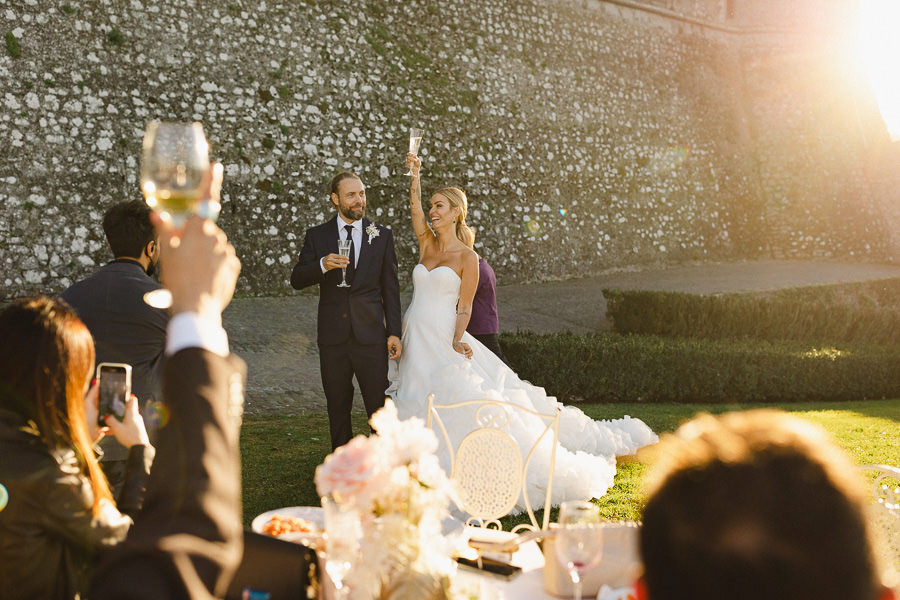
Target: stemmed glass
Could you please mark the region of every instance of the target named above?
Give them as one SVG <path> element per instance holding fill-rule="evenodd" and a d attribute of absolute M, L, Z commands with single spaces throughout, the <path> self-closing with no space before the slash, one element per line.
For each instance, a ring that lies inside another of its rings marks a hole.
<path fill-rule="evenodd" d="M 352 238 L 348 235 L 347 240 L 338 240 L 339 255 L 349 257 L 352 243 Z M 339 287 L 346 288 L 351 287 L 346 281 L 346 267 L 342 267 L 342 282 L 336 286 Z"/>
<path fill-rule="evenodd" d="M 349 597 L 349 591 L 344 580 L 351 569 L 358 556 L 361 528 L 359 516 L 355 509 L 340 504 L 328 497 L 322 497 L 322 503 L 325 519 L 325 532 L 326 552 L 325 569 L 335 586 L 338 599 L 344 599 Z"/>
<path fill-rule="evenodd" d="M 147 125 L 142 144 L 141 171 L 141 188 L 147 204 L 165 220 L 180 228 L 191 214 L 196 213 L 213 220 L 217 218 L 221 207 L 217 198 L 205 198 L 210 171 L 209 146 L 200 122 L 182 123 L 152 121 Z M 144 297 L 146 303 L 157 308 L 168 308 L 171 304 L 171 295 L 168 290 L 160 289 L 146 293 Z"/>
<path fill-rule="evenodd" d="M 420 128 L 410 128 L 409 147 L 409 153 L 413 154 L 417 154 L 423 134 L 423 130 Z M 406 174 L 408 176 L 414 176 L 414 174 L 410 168 Z"/>
<path fill-rule="evenodd" d="M 554 545 L 558 561 L 567 571 L 573 583 L 575 600 L 581 600 L 583 576 L 600 562 L 603 543 L 601 521 L 598 506 L 590 502 L 580 501 L 568 501 L 561 504 Z"/>

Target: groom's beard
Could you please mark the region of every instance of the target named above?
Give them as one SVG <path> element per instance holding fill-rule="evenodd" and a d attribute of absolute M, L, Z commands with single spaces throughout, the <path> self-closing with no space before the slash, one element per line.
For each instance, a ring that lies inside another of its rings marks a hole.
<path fill-rule="evenodd" d="M 340 206 L 340 212 L 343 217 L 349 221 L 356 221 L 362 219 L 365 215 L 365 205 L 362 205 L 358 207 Z"/>

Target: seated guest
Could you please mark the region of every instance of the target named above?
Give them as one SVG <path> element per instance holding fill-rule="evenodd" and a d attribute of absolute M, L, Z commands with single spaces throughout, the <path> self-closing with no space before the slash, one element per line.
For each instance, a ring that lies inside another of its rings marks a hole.
<path fill-rule="evenodd" d="M 243 361 L 229 353 L 226 334 L 221 326 L 221 313 L 232 297 L 240 264 L 224 233 L 211 222 L 195 216 L 188 220 L 183 231 L 177 231 L 154 216 L 159 236 L 163 282 L 173 295 L 172 316 L 168 326 L 167 357 L 163 375 L 163 397 L 171 416 L 168 424 L 160 430 L 157 454 L 144 505 L 127 539 L 105 554 L 95 572 L 89 596 L 90 600 L 141 598 L 152 599 L 206 598 L 223 596 L 242 556 L 240 462 L 238 446 L 244 372 Z"/>
<path fill-rule="evenodd" d="M 71 305 L 88 328 L 94 340 L 97 362 L 125 363 L 132 365 L 132 390 L 139 399 L 140 407 L 151 441 L 155 442 L 159 420 L 158 411 L 151 410 L 160 402 L 161 376 L 168 312 L 147 305 L 143 299 L 144 294 L 161 287 L 151 276 L 156 270 L 159 255 L 156 235 L 149 218 L 150 210 L 142 200 L 119 202 L 106 211 L 101 224 L 114 259 L 90 276 L 72 285 L 60 295 Z M 111 436 L 99 442 L 104 455 L 100 459 L 114 496 L 118 500 L 123 482 L 127 450 Z"/>
<path fill-rule="evenodd" d="M 657 452 L 660 459 L 649 479 L 649 497 L 643 516 L 640 545 L 645 572 L 638 584 L 639 600 L 889 600 L 895 596 L 881 583 L 881 574 L 870 541 L 861 482 L 851 461 L 820 429 L 800 419 L 772 410 L 758 410 L 715 417 L 704 414 L 662 440 Z"/>
<path fill-rule="evenodd" d="M 133 520 L 123 513 L 134 514 L 139 508 L 153 455 L 135 397 L 128 400 L 123 422 L 107 416 L 106 422 L 119 443 L 129 450 L 122 497 L 118 510 L 91 446 L 104 431 L 98 427 L 97 386 L 89 387 L 94 369 L 94 346 L 88 329 L 64 302 L 43 297 L 15 301 L 0 314 L 0 454 L 0 483 L 8 493 L 8 503 L 0 512 L 0 598 L 75 598 L 86 590 L 89 574 L 99 552 L 124 538 Z"/>

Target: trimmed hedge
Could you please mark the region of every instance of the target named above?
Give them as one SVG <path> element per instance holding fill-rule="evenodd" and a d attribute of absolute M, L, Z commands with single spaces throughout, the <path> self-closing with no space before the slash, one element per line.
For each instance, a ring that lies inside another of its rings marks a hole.
<path fill-rule="evenodd" d="M 606 333 L 579 335 L 567 333 L 543 336 L 530 333 L 500 335 L 503 351 L 520 377 L 544 388 L 562 402 L 685 402 L 708 403 L 757 402 L 851 401 L 900 397 L 900 349 L 879 347 L 824 348 L 796 342 L 728 341 L 666 338 L 644 335 L 621 335 Z"/>
<path fill-rule="evenodd" d="M 613 330 L 619 333 L 651 334 L 672 337 L 712 339 L 796 340 L 830 344 L 853 344 L 896 345 L 900 339 L 900 278 L 857 284 L 813 287 L 784 290 L 768 295 L 735 294 L 710 296 L 665 292 L 604 290 L 607 301 L 607 315 L 613 324 Z"/>

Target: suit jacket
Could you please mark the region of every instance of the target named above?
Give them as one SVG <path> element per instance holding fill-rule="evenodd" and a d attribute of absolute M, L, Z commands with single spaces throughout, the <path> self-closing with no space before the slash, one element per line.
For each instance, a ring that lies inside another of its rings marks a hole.
<path fill-rule="evenodd" d="M 74 284 L 59 296 L 73 307 L 92 334 L 96 350 L 96 362 L 120 362 L 132 365 L 132 391 L 138 398 L 151 440 L 155 441 L 157 420 L 143 411 L 149 402 L 160 399 L 161 379 L 167 325 L 169 317 L 167 311 L 149 307 L 142 298 L 146 292 L 160 288 L 160 284 L 147 275 L 138 263 L 124 260 L 109 263 L 87 278 Z M 128 452 L 111 436 L 106 436 L 100 443 L 105 459 L 124 460 Z"/>
<path fill-rule="evenodd" d="M 370 237 L 366 230 L 373 224 L 367 219 L 363 219 L 362 247 L 354 249 L 358 254 L 358 261 L 350 288 L 337 288 L 341 280 L 341 269 L 334 269 L 322 274 L 320 260 L 326 255 L 338 252 L 338 234 L 336 216 L 330 220 L 307 230 L 303 247 L 291 275 L 291 286 L 297 290 L 319 283 L 320 293 L 318 312 L 318 344 L 333 345 L 346 342 L 353 336 L 361 344 L 384 343 L 388 335 L 401 336 L 401 316 L 396 256 L 392 230 L 375 224 L 379 236 Z"/>
<path fill-rule="evenodd" d="M 134 518 L 134 524 L 126 540 L 107 552 L 95 571 L 89 596 L 92 600 L 115 599 L 170 599 L 223 597 L 242 555 L 241 489 L 239 443 L 240 415 L 245 366 L 236 356 L 224 358 L 199 348 L 187 348 L 170 357 L 164 372 L 164 395 L 171 417 L 168 425 L 161 430 L 143 508 Z"/>

